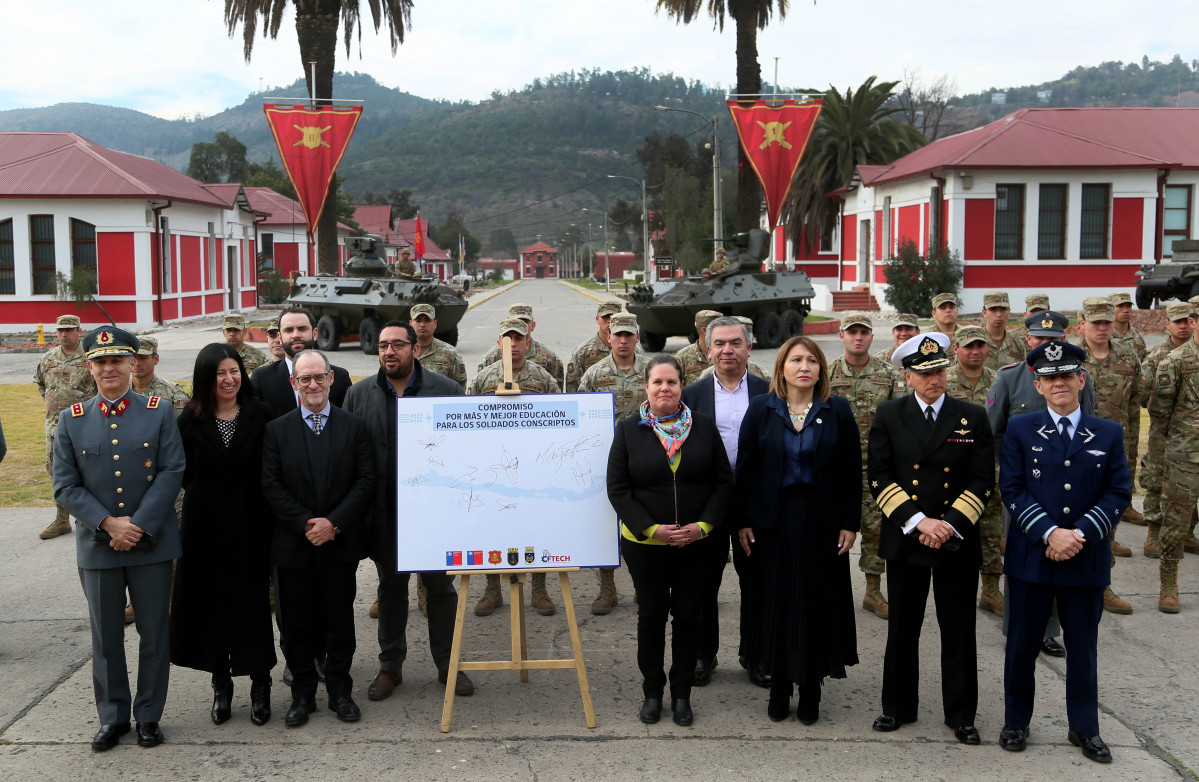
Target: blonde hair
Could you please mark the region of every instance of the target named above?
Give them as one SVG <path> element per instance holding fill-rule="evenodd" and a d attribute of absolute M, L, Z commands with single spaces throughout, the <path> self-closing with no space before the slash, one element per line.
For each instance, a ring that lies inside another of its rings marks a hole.
<path fill-rule="evenodd" d="M 785 400 L 787 396 L 787 384 L 783 371 L 789 353 L 797 346 L 803 346 L 813 355 L 817 358 L 820 369 L 819 377 L 815 386 L 814 393 L 822 402 L 827 401 L 831 393 L 827 358 L 818 344 L 810 338 L 805 336 L 797 336 L 789 339 L 780 347 L 776 355 L 772 377 L 770 383 L 770 391 L 780 398 Z"/>

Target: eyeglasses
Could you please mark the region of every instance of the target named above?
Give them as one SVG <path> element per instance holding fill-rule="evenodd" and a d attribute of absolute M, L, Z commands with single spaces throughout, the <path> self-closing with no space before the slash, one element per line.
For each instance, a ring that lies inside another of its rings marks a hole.
<path fill-rule="evenodd" d="M 388 352 L 389 350 L 398 354 L 413 344 L 412 342 L 400 340 L 395 340 L 390 342 L 382 341 L 378 343 L 378 352 L 381 354 Z"/>
<path fill-rule="evenodd" d="M 294 378 L 297 384 L 303 386 L 308 386 L 314 384 L 324 384 L 331 374 L 329 373 L 320 373 L 308 376 L 297 376 Z"/>

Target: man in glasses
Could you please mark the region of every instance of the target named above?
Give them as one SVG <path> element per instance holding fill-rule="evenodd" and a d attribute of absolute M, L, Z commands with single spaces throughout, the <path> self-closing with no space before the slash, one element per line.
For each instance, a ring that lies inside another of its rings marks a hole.
<path fill-rule="evenodd" d="M 377 606 L 379 652 L 379 670 L 368 691 L 370 701 L 387 699 L 402 681 L 402 668 L 407 651 L 405 634 L 409 611 L 409 572 L 397 573 L 396 484 L 396 400 L 421 396 L 460 396 L 464 393 L 456 382 L 425 367 L 418 361 L 421 349 L 414 327 L 402 321 L 390 321 L 382 327 L 378 343 L 380 368 L 377 374 L 355 383 L 345 397 L 345 409 L 363 418 L 374 435 L 375 481 L 374 505 L 369 517 L 371 530 L 369 554 L 376 566 L 379 579 Z M 457 603 L 452 577 L 442 572 L 421 572 L 418 577 L 425 589 L 431 655 L 443 684 L 447 678 Z M 475 689 L 467 675 L 459 670 L 454 688 L 457 695 L 471 695 Z"/>
<path fill-rule="evenodd" d="M 285 355 L 284 360 L 266 364 L 253 371 L 250 380 L 264 401 L 271 409 L 273 417 L 277 418 L 300 406 L 300 395 L 293 387 L 290 379 L 293 374 L 293 360 L 301 351 L 314 349 L 315 345 L 316 318 L 307 308 L 293 307 L 283 311 L 279 318 L 279 330 Z M 351 384 L 350 376 L 344 368 L 332 366 L 332 384 L 329 389 L 329 398 L 332 404 L 340 407 Z"/>

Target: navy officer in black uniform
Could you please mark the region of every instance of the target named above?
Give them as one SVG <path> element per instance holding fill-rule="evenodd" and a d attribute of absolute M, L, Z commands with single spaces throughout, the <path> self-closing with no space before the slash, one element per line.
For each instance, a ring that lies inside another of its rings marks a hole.
<path fill-rule="evenodd" d="M 90 332 L 82 340 L 89 369 L 97 385 L 99 395 L 61 411 L 54 446 L 54 486 L 56 502 L 75 516 L 77 561 L 88 605 L 93 645 L 93 680 L 101 727 L 91 743 L 94 751 L 110 750 L 130 728 L 130 713 L 137 720 L 137 744 L 151 748 L 164 740 L 159 724 L 165 703 L 169 673 L 168 615 L 172 562 L 181 552 L 174 502 L 180 487 L 186 460 L 170 400 L 138 395 L 130 389 L 132 357 L 140 348 L 137 337 L 121 329 L 105 325 Z M 124 643 L 126 589 L 135 612 L 140 645 L 136 699 L 131 702 Z"/>
<path fill-rule="evenodd" d="M 1118 424 L 1087 414 L 1080 407 L 1079 394 L 1087 380 L 1083 372 L 1084 351 L 1062 340 L 1041 344 L 1027 356 L 1026 363 L 1036 373 L 1035 384 L 1048 409 L 1011 419 L 1001 450 L 1001 493 L 1011 520 L 1007 538 L 1005 564 L 1010 610 L 1005 666 L 1005 722 L 999 745 L 1010 751 L 1024 750 L 1034 703 L 1034 668 L 1043 628 L 1052 606 L 1057 606 L 1067 651 L 1066 691 L 1069 740 L 1094 762 L 1111 762 L 1111 752 L 1099 736 L 1097 706 L 1097 629 L 1103 613 L 1103 594 L 1110 581 L 1111 531 L 1131 501 L 1131 480 L 1123 443 L 1123 430 Z"/>

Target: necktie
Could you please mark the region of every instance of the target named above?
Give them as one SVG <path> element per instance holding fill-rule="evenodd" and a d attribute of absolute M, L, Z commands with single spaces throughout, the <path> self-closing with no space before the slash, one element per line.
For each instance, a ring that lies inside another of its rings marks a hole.
<path fill-rule="evenodd" d="M 926 421 L 931 430 L 934 425 L 935 419 L 933 409 L 930 405 L 925 408 L 925 415 Z"/>
<path fill-rule="evenodd" d="M 1059 431 L 1064 444 L 1068 447 L 1071 441 L 1070 422 L 1068 418 L 1064 417 L 1059 419 L 1060 428 Z"/>
<path fill-rule="evenodd" d="M 314 413 L 310 415 L 312 423 L 312 429 L 315 435 L 319 436 L 323 430 L 323 420 L 325 416 L 320 413 Z"/>

